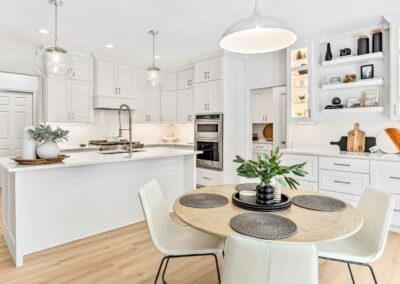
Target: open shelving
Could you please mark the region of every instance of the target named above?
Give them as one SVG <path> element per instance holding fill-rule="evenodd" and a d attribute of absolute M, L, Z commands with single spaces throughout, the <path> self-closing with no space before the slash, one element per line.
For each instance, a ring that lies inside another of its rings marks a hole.
<path fill-rule="evenodd" d="M 334 109 L 323 109 L 323 113 L 330 114 L 336 114 L 355 113 L 376 113 L 383 112 L 383 107 L 360 107 L 358 108 L 352 108 Z"/>
<path fill-rule="evenodd" d="M 364 87 L 379 86 L 383 86 L 384 82 L 383 78 L 374 78 L 370 79 L 366 79 L 360 80 L 353 82 L 348 83 L 328 84 L 322 86 L 322 89 L 327 90 L 341 89 L 352 88 Z"/>
<path fill-rule="evenodd" d="M 349 64 L 367 62 L 373 61 L 382 60 L 384 59 L 384 55 L 383 52 L 377 52 L 375 53 L 371 53 L 362 55 L 352 56 L 346 56 L 333 58 L 332 60 L 328 61 L 324 61 L 322 62 L 322 66 L 333 66 Z"/>

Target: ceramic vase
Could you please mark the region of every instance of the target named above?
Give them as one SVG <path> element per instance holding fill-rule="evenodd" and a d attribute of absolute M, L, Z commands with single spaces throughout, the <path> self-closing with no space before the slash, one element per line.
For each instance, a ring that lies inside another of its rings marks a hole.
<path fill-rule="evenodd" d="M 274 193 L 274 200 L 273 198 L 274 203 L 280 203 L 281 201 L 281 186 L 277 186 L 276 188 L 275 186 Z"/>
<path fill-rule="evenodd" d="M 332 60 L 333 56 L 332 57 L 331 44 L 329 43 L 327 43 L 327 48 L 325 56 L 325 60 L 328 61 Z"/>
<path fill-rule="evenodd" d="M 44 142 L 37 146 L 37 150 L 36 151 L 39 158 L 44 159 L 50 159 L 55 158 L 59 155 L 60 151 L 59 147 L 56 142 L 46 141 L 48 142 Z"/>
<path fill-rule="evenodd" d="M 259 185 L 258 185 L 256 189 L 256 203 L 262 205 L 272 205 L 274 202 L 274 187 L 270 185 L 264 186 L 263 187 Z"/>

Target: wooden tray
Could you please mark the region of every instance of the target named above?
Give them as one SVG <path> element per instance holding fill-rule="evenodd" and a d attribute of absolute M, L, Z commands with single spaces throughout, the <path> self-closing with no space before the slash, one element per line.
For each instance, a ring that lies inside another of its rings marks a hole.
<path fill-rule="evenodd" d="M 37 159 L 31 160 L 21 159 L 21 157 L 10 158 L 15 161 L 19 164 L 24 165 L 37 165 L 50 164 L 62 162 L 64 159 L 69 157 L 71 156 L 65 155 L 59 155 L 58 157 L 50 159 Z"/>
<path fill-rule="evenodd" d="M 264 138 L 268 141 L 273 141 L 273 125 L 272 123 L 268 123 L 264 128 L 263 130 L 263 134 Z"/>
<path fill-rule="evenodd" d="M 288 209 L 291 205 L 291 200 L 287 195 L 283 194 L 281 194 L 281 202 L 270 205 L 262 205 L 251 202 L 245 201 L 239 199 L 239 192 L 235 192 L 232 196 L 232 203 L 237 206 L 244 209 L 254 211 L 267 212 L 282 211 Z"/>

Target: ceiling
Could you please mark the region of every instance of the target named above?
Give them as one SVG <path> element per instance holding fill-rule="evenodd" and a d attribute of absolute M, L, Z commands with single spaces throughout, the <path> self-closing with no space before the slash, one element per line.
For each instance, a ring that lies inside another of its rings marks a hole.
<path fill-rule="evenodd" d="M 133 60 L 140 65 L 149 64 L 151 59 L 151 37 L 146 33 L 152 29 L 158 29 L 160 33 L 156 40 L 156 54 L 160 55 L 159 66 L 179 66 L 187 63 L 194 57 L 218 50 L 220 35 L 234 22 L 251 14 L 254 4 L 253 0 L 81 0 L 63 0 L 65 5 L 59 9 L 59 45 L 70 50 L 95 53 L 104 56 Z M 261 8 L 264 14 L 269 14 L 282 19 L 289 23 L 300 35 L 315 33 L 352 30 L 356 26 L 365 22 L 376 24 L 380 21 L 381 15 L 400 9 L 400 0 L 386 0 L 382 1 L 370 0 L 301 0 L 260 0 Z M 38 46 L 42 45 L 47 46 L 52 44 L 53 36 L 54 7 L 49 5 L 47 0 L 7 0 L 0 4 L 0 41 L 4 41 Z M 50 34 L 41 34 L 36 31 L 41 27 L 49 30 Z M 114 45 L 114 49 L 108 49 L 104 46 L 110 43 Z"/>

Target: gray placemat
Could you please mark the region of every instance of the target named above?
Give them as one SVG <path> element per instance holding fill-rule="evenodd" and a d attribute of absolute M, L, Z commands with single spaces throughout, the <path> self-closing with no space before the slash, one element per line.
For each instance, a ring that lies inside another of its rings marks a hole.
<path fill-rule="evenodd" d="M 283 239 L 289 237 L 293 235 L 297 232 L 297 227 L 295 223 L 289 219 L 281 216 L 268 213 L 245 213 L 236 216 L 231 219 L 230 224 L 231 228 L 237 232 L 244 235 L 262 239 L 266 239 L 270 240 L 277 239 Z"/>
<path fill-rule="evenodd" d="M 221 207 L 229 203 L 229 199 L 224 196 L 218 194 L 210 193 L 196 193 L 192 194 L 186 195 L 180 198 L 179 202 L 183 205 L 188 207 L 199 208 L 214 208 Z"/>
<path fill-rule="evenodd" d="M 312 210 L 331 212 L 344 210 L 346 208 L 346 204 L 343 202 L 339 200 L 332 198 L 324 196 L 314 195 L 300 195 L 292 198 L 292 203 L 300 207 Z"/>
<path fill-rule="evenodd" d="M 256 190 L 256 187 L 260 184 L 254 183 L 242 183 L 244 184 L 239 184 L 235 186 L 235 190 L 237 191 L 250 190 L 248 191 Z"/>

